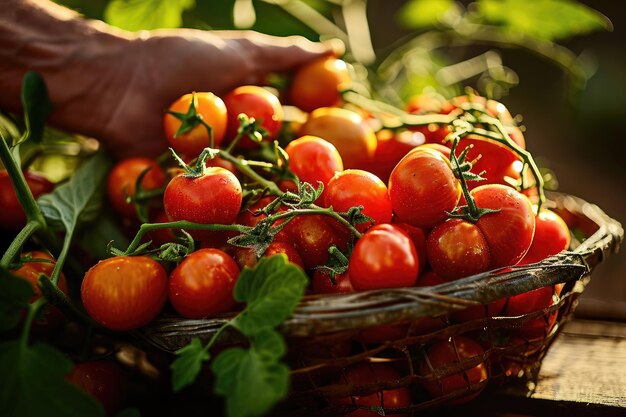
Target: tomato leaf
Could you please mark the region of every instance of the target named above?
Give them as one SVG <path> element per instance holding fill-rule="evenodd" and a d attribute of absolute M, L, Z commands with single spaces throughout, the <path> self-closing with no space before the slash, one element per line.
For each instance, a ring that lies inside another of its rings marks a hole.
<path fill-rule="evenodd" d="M 609 19 L 600 13 L 574 0 L 536 0 L 532 1 L 520 0 L 479 0 L 476 4 L 479 16 L 487 22 L 497 25 L 504 31 L 550 41 L 588 33 L 598 30 L 612 30 L 612 25 Z"/>
<path fill-rule="evenodd" d="M 236 284 L 234 291 L 234 298 L 240 302 L 247 302 L 247 307 L 230 323 L 236 328 L 247 336 L 253 336 L 268 329 L 276 327 L 290 316 L 304 293 L 308 280 L 302 269 L 288 262 L 285 255 L 277 255 L 267 258 L 261 258 L 254 269 L 244 268 Z"/>
<path fill-rule="evenodd" d="M 4 269 L 0 267 L 0 331 L 6 331 L 14 328 L 20 321 L 20 311 L 28 306 L 29 299 L 33 294 L 32 286 L 26 281 L 20 278 L 15 276 Z"/>
<path fill-rule="evenodd" d="M 165 28 L 179 28 L 182 24 L 182 15 L 184 11 L 195 7 L 195 0 L 112 0 L 108 4 L 104 12 L 104 19 L 108 23 L 126 30 L 132 31 Z"/>
<path fill-rule="evenodd" d="M 26 417 L 50 416 L 67 417 L 104 416 L 104 411 L 97 401 L 64 379 L 64 376 L 71 372 L 73 365 L 62 353 L 47 345 L 39 343 L 29 347 L 15 341 L 6 343 L 0 344 L 0 368 L 2 372 L 0 376 L 0 409 L 3 415 Z"/>
<path fill-rule="evenodd" d="M 452 0 L 413 0 L 406 3 L 399 12 L 399 21 L 404 27 L 414 29 L 423 28 L 438 25 L 448 14 L 460 14 L 460 8 L 456 1 Z"/>
<path fill-rule="evenodd" d="M 26 130 L 23 140 L 30 139 L 36 142 L 41 142 L 43 136 L 45 120 L 52 109 L 52 105 L 49 100 L 48 95 L 47 88 L 44 80 L 40 74 L 34 71 L 30 71 L 24 75 L 22 82 L 22 94 L 21 98 L 24 111 L 24 115 Z"/>
<path fill-rule="evenodd" d="M 250 349 L 234 348 L 228 349 L 219 354 L 213 362 L 212 369 L 216 377 L 215 386 L 215 392 L 226 397 L 226 409 L 228 417 L 249 417 L 265 415 L 277 402 L 287 395 L 289 384 L 289 368 L 278 361 L 286 349 L 281 336 L 273 330 L 264 330 L 252 338 Z"/>
<path fill-rule="evenodd" d="M 194 381 L 201 370 L 202 364 L 209 360 L 210 356 L 208 350 L 198 338 L 194 338 L 191 343 L 177 351 L 178 358 L 172 363 L 170 367 L 172 371 L 172 386 L 174 391 L 177 392 Z"/>

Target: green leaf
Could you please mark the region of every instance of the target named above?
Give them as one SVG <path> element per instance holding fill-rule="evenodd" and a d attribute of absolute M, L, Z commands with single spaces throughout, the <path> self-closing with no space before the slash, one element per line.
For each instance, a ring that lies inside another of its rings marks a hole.
<path fill-rule="evenodd" d="M 194 382 L 201 369 L 203 363 L 209 360 L 210 355 L 206 348 L 198 338 L 194 338 L 191 343 L 177 351 L 178 358 L 172 363 L 170 367 L 172 371 L 172 387 L 176 393 L 186 386 Z"/>
<path fill-rule="evenodd" d="M 22 94 L 21 98 L 24 111 L 24 117 L 27 134 L 26 138 L 29 138 L 36 142 L 41 142 L 43 136 L 45 119 L 52 110 L 52 105 L 49 100 L 48 95 L 47 88 L 44 80 L 40 74 L 34 71 L 30 71 L 24 75 L 22 82 Z"/>
<path fill-rule="evenodd" d="M 274 331 L 267 330 L 253 337 L 251 349 L 234 348 L 228 349 L 217 356 L 213 362 L 212 369 L 216 377 L 215 386 L 215 393 L 226 397 L 226 409 L 228 417 L 249 417 L 265 415 L 279 401 L 287 395 L 289 386 L 289 368 L 278 361 L 284 352 L 284 343 L 280 335 Z"/>
<path fill-rule="evenodd" d="M 549 41 L 567 38 L 572 36 L 584 34 L 598 30 L 612 30 L 612 25 L 609 19 L 600 13 L 574 0 L 478 0 L 476 4 L 479 15 L 487 22 L 498 25 L 505 31 Z"/>
<path fill-rule="evenodd" d="M 308 280 L 302 269 L 288 262 L 285 255 L 276 255 L 268 258 L 262 258 L 253 269 L 244 268 L 236 284 L 234 291 L 234 296 L 237 301 L 247 303 L 247 307 L 232 321 L 232 325 L 246 335 L 251 336 L 277 326 L 290 316 L 304 293 Z"/>
<path fill-rule="evenodd" d="M 102 184 L 106 176 L 109 167 L 109 163 L 103 154 L 99 153 L 82 165 L 68 181 L 55 189 L 52 193 L 45 195 L 38 199 L 39 206 L 44 217 L 52 223 L 62 223 L 70 236 L 79 220 L 84 221 L 92 220 L 97 216 L 99 209 L 99 197 L 101 197 Z"/>
<path fill-rule="evenodd" d="M 35 417 L 46 416 L 69 417 L 104 416 L 104 411 L 97 401 L 64 379 L 64 376 L 71 372 L 73 365 L 63 354 L 49 346 L 41 343 L 26 347 L 18 342 L 8 342 L 0 345 L 0 397 L 0 408 L 3 416 Z"/>
<path fill-rule="evenodd" d="M 453 14 L 458 15 L 461 11 L 459 5 L 453 0 L 411 0 L 405 4 L 399 12 L 399 20 L 401 25 L 407 28 L 416 29 L 434 26 L 440 23 L 449 15 Z"/>
<path fill-rule="evenodd" d="M 21 310 L 28 306 L 29 300 L 33 293 L 33 289 L 30 283 L 25 280 L 15 276 L 4 269 L 0 267 L 0 331 L 6 331 L 14 328 L 20 321 L 20 314 Z"/>
<path fill-rule="evenodd" d="M 195 0 L 112 0 L 107 6 L 104 12 L 104 19 L 108 23 L 123 29 L 132 31 L 158 29 L 161 28 L 179 28 L 182 24 L 182 15 L 184 11 L 195 7 Z"/>

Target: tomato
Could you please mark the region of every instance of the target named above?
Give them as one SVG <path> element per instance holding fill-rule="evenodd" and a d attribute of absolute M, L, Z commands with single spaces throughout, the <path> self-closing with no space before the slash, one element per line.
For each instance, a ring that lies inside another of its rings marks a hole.
<path fill-rule="evenodd" d="M 37 283 L 40 274 L 45 274 L 49 279 L 56 264 L 56 260 L 46 252 L 40 251 L 25 252 L 21 254 L 22 259 L 28 257 L 35 259 L 46 259 L 52 262 L 32 261 L 26 262 L 18 268 L 10 271 L 13 274 L 25 280 L 30 283 L 34 292 L 28 303 L 32 303 L 41 297 L 41 291 Z M 43 314 L 38 317 L 33 323 L 33 331 L 37 334 L 47 334 L 59 330 L 65 321 L 63 313 L 54 306 L 48 305 L 45 309 Z M 67 282 L 63 273 L 61 273 L 58 282 L 58 287 L 63 293 L 68 294 Z"/>
<path fill-rule="evenodd" d="M 300 255 L 306 268 L 313 268 L 320 265 L 324 265 L 328 260 L 329 256 L 328 249 L 334 245 L 342 250 L 346 249 L 349 236 L 349 232 L 335 220 L 323 215 L 299 215 L 290 222 L 286 227 L 288 237 L 293 244 Z"/>
<path fill-rule="evenodd" d="M 569 248 L 571 238 L 568 226 L 558 214 L 549 210 L 542 210 L 535 218 L 536 227 L 534 237 L 531 245 L 528 251 L 520 263 L 522 265 L 539 262 L 548 257 L 556 254 Z"/>
<path fill-rule="evenodd" d="M 209 134 L 205 126 L 199 124 L 192 129 L 176 137 L 175 134 L 181 125 L 181 121 L 169 113 L 166 113 L 163 120 L 165 136 L 172 147 L 177 151 L 191 157 L 196 157 L 205 148 L 210 146 Z M 210 92 L 199 92 L 195 94 L 194 105 L 198 114 L 202 117 L 203 121 L 211 127 L 215 148 L 219 147 L 225 135 L 227 124 L 227 109 L 222 99 Z M 169 110 L 174 112 L 186 114 L 190 106 L 192 100 L 193 94 L 185 94 L 179 98 L 170 105 Z"/>
<path fill-rule="evenodd" d="M 392 171 L 389 182 L 389 194 L 394 212 L 401 221 L 417 227 L 430 228 L 447 218 L 447 213 L 452 211 L 456 207 L 461 195 L 461 185 L 454 175 L 449 161 L 436 151 L 428 149 L 415 149 L 405 156 Z"/>
<path fill-rule="evenodd" d="M 235 223 L 246 226 L 253 227 L 257 226 L 258 223 L 268 217 L 261 210 L 271 203 L 276 198 L 273 196 L 267 196 L 260 199 L 246 210 L 240 212 Z M 286 230 L 282 230 L 274 236 L 274 241 L 291 241 Z M 288 209 L 282 205 L 277 210 L 277 212 L 283 212 Z M 278 226 L 284 221 L 282 219 L 276 221 L 273 225 L 273 227 Z"/>
<path fill-rule="evenodd" d="M 216 156 L 216 157 L 206 160 L 205 167 L 220 167 L 226 169 L 234 174 L 235 176 L 239 176 L 239 172 L 237 169 L 235 164 L 231 162 L 221 158 L 220 156 Z"/>
<path fill-rule="evenodd" d="M 315 294 L 325 294 L 346 293 L 350 293 L 355 291 L 351 283 L 350 278 L 348 273 L 338 274 L 334 277 L 336 283 L 332 283 L 330 275 L 317 269 L 314 273 L 312 281 L 312 289 Z"/>
<path fill-rule="evenodd" d="M 419 266 L 419 259 L 415 248 L 408 234 L 398 227 L 390 224 L 373 225 L 357 242 L 349 262 L 349 273 L 353 287 L 358 291 L 386 288 L 407 287 L 414 286 L 418 278 Z"/>
<path fill-rule="evenodd" d="M 362 223 L 357 225 L 357 229 L 363 231 L 373 224 L 378 224 L 389 223 L 392 218 L 392 209 L 386 185 L 376 176 L 366 171 L 350 169 L 335 174 L 329 182 L 324 194 L 324 206 L 331 207 L 338 212 L 347 212 L 350 208 L 358 206 L 363 206 L 363 213 L 368 217 L 372 218 L 373 222 Z"/>
<path fill-rule="evenodd" d="M 198 319 L 214 314 L 223 313 L 229 311 L 235 307 L 236 303 L 233 297 L 233 290 L 240 273 L 239 267 L 229 255 L 219 249 L 201 249 L 187 256 L 171 273 L 168 293 L 171 304 L 178 313 L 187 318 Z"/>
<path fill-rule="evenodd" d="M 434 272 L 441 277 L 447 280 L 453 280 L 486 271 L 490 265 L 490 250 L 484 235 L 477 226 L 465 220 L 453 218 L 439 224 L 431 231 L 426 242 L 426 251 L 429 262 Z"/>
<path fill-rule="evenodd" d="M 357 387 L 361 386 L 377 384 L 390 383 L 400 380 L 402 377 L 395 369 L 388 365 L 380 363 L 373 364 L 369 363 L 358 363 L 345 369 L 342 380 L 346 384 Z M 386 409 L 395 408 L 405 408 L 411 405 L 411 398 L 409 389 L 406 387 L 400 387 L 386 390 L 383 390 L 369 394 L 355 395 L 348 397 L 333 399 L 334 404 L 353 404 L 358 406 L 383 407 Z M 374 417 L 380 415 L 376 411 L 372 411 L 364 409 L 358 409 L 344 415 L 351 417 Z M 386 415 L 399 417 L 408 415 L 407 414 L 387 414 Z"/>
<path fill-rule="evenodd" d="M 125 391 L 125 379 L 122 371 L 119 365 L 111 361 L 105 360 L 93 361 L 76 363 L 71 373 L 66 376 L 66 379 L 97 400 L 103 407 L 107 416 L 111 416 L 121 409 L 124 403 Z"/>
<path fill-rule="evenodd" d="M 449 340 L 437 342 L 428 348 L 426 358 L 419 364 L 419 371 L 421 375 L 428 375 L 444 367 L 459 363 L 482 354 L 484 350 L 476 341 L 464 336 L 454 336 Z M 468 390 L 487 379 L 488 373 L 486 364 L 482 362 L 475 366 L 434 380 L 425 381 L 424 386 L 434 399 L 460 390 Z M 482 387 L 479 391 L 462 397 L 449 403 L 455 405 L 459 405 L 470 401 L 480 394 Z"/>
<path fill-rule="evenodd" d="M 476 224 L 483 234 L 489 246 L 491 257 L 490 269 L 513 265 L 519 262 L 527 252 L 532 242 L 535 228 L 535 217 L 530 202 L 526 197 L 510 187 L 502 185 L 492 184 L 475 188 L 471 193 L 478 207 L 499 210 L 499 212 L 486 214 L 480 218 Z"/>
<path fill-rule="evenodd" d="M 25 226 L 27 219 L 15 192 L 10 178 L 6 170 L 0 170 L 0 206 L 2 209 L 0 217 L 0 229 L 8 230 L 17 232 Z M 25 171 L 24 176 L 28 186 L 35 199 L 41 195 L 51 192 L 55 185 L 42 176 L 32 171 Z"/>
<path fill-rule="evenodd" d="M 204 174 L 198 177 L 189 177 L 183 174 L 176 175 L 168 185 L 164 194 L 164 209 L 169 219 L 173 221 L 185 220 L 196 223 L 207 224 L 232 224 L 237 217 L 242 204 L 242 190 L 238 179 L 228 170 L 218 167 L 208 167 Z M 193 237 L 199 238 L 204 235 L 201 231 L 191 232 Z"/>
<path fill-rule="evenodd" d="M 365 123 L 360 115 L 349 110 L 338 108 L 321 107 L 315 110 L 310 114 L 308 120 L 302 127 L 300 133 L 302 135 L 310 135 L 319 137 L 333 144 L 337 149 L 343 161 L 344 168 L 355 168 L 367 162 L 374 156 L 377 144 L 376 137 L 372 129 Z"/>
<path fill-rule="evenodd" d="M 323 139 L 313 136 L 303 136 L 291 142 L 286 146 L 285 150 L 289 156 L 289 169 L 298 176 L 301 181 L 306 182 L 317 188 L 319 181 L 326 186 L 335 173 L 343 171 L 343 162 L 339 153 L 333 144 Z"/>
<path fill-rule="evenodd" d="M 289 243 L 282 241 L 273 241 L 268 247 L 263 255 L 267 257 L 278 254 L 282 254 L 286 255 L 288 261 L 304 269 L 304 265 L 302 259 L 294 246 Z M 227 251 L 233 258 L 241 270 L 246 266 L 250 268 L 255 266 L 258 260 L 256 255 L 252 248 L 244 248 L 239 247 Z"/>
<path fill-rule="evenodd" d="M 115 165 L 109 173 L 107 180 L 107 194 L 109 202 L 118 213 L 129 218 L 135 218 L 135 206 L 128 200 L 135 195 L 135 188 L 137 180 L 141 173 L 148 170 L 142 179 L 141 184 L 142 188 L 147 191 L 157 189 L 165 185 L 166 179 L 165 174 L 158 164 L 154 161 L 150 159 L 141 157 L 134 157 L 122 161 Z"/>
<path fill-rule="evenodd" d="M 393 223 L 408 234 L 416 249 L 419 261 L 419 272 L 421 273 L 424 269 L 427 264 L 426 245 L 426 235 L 423 229 L 409 225 L 405 223 Z"/>
<path fill-rule="evenodd" d="M 167 275 L 165 270 L 159 263 L 148 257 L 144 256 L 131 257 L 127 256 L 118 256 L 103 260 L 91 268 L 85 275 L 81 288 L 81 297 L 85 308 L 92 318 L 106 328 L 117 331 L 128 331 L 144 326 L 157 316 L 165 304 L 167 297 Z"/>
<path fill-rule="evenodd" d="M 545 339 L 550 333 L 555 326 L 558 314 L 558 310 L 550 313 L 546 313 L 545 315 L 526 322 L 519 328 L 513 329 L 514 334 L 518 335 L 524 339 L 524 340 L 533 341 Z"/>
<path fill-rule="evenodd" d="M 321 107 L 328 107 L 336 105 L 341 102 L 340 91 L 349 87 L 351 83 L 349 72 L 345 62 L 334 57 L 323 57 L 308 63 L 298 69 L 293 78 L 291 84 L 289 91 L 289 96 L 293 104 L 306 112 L 310 112 Z"/>
<path fill-rule="evenodd" d="M 271 141 L 275 139 L 280 131 L 282 125 L 283 115 L 283 111 L 280 102 L 276 96 L 267 90 L 261 87 L 252 85 L 239 86 L 224 97 L 224 101 L 227 111 L 228 118 L 227 127 L 227 137 L 231 140 L 236 136 L 240 125 L 238 118 L 239 114 L 246 114 L 249 118 L 253 118 L 258 121 L 258 126 L 266 130 L 267 134 L 263 141 Z M 239 142 L 238 146 L 244 148 L 249 149 L 259 146 L 248 138 L 244 138 Z"/>
<path fill-rule="evenodd" d="M 505 312 L 506 316 L 519 316 L 550 307 L 553 303 L 558 301 L 558 295 L 555 294 L 553 286 L 547 286 L 541 288 L 510 297 Z"/>

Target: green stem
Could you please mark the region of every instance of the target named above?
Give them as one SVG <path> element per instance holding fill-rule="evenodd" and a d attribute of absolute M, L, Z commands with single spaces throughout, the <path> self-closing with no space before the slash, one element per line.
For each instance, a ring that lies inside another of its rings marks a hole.
<path fill-rule="evenodd" d="M 223 324 L 213 336 L 207 344 L 205 345 L 204 350 L 207 351 L 212 347 L 219 338 L 226 328 L 230 327 L 232 320 Z"/>
<path fill-rule="evenodd" d="M 224 150 L 220 150 L 220 156 L 225 160 L 230 162 L 234 164 L 240 172 L 248 177 L 252 180 L 268 190 L 269 193 L 273 195 L 278 196 L 282 194 L 282 192 L 279 188 L 274 182 L 264 178 L 253 170 L 249 165 L 248 161 L 235 157 L 231 154 Z"/>
<path fill-rule="evenodd" d="M 222 151 L 230 154 L 244 136 L 242 133 L 238 133 L 231 143 Z"/>
<path fill-rule="evenodd" d="M 32 323 L 36 315 L 40 308 L 44 306 L 47 302 L 44 297 L 41 297 L 35 301 L 28 306 L 26 318 L 22 330 L 20 338 L 20 344 L 23 349 L 25 349 L 28 347 L 28 343 L 30 332 L 31 326 L 32 328 Z"/>
<path fill-rule="evenodd" d="M 46 301 L 58 308 L 65 316 L 73 318 L 77 322 L 91 328 L 95 327 L 101 330 L 105 329 L 95 322 L 92 318 L 82 311 L 71 302 L 65 293 L 64 293 L 49 279 L 42 274 L 38 280 L 38 286 L 41 290 L 42 294 Z"/>
<path fill-rule="evenodd" d="M 64 242 L 58 257 L 57 262 L 50 278 L 51 282 L 56 286 L 58 283 L 59 278 L 62 268 L 65 263 L 71 244 L 74 230 L 72 227 L 71 229 L 67 230 L 65 235 Z"/>
<path fill-rule="evenodd" d="M 15 258 L 20 252 L 25 243 L 32 235 L 35 232 L 41 227 L 40 223 L 36 221 L 29 221 L 23 229 L 19 233 L 14 239 L 2 257 L 0 261 L 0 266 L 7 268 Z"/>
<path fill-rule="evenodd" d="M 338 213 L 333 210 L 325 208 L 320 207 L 316 205 L 312 204 L 309 209 L 300 209 L 294 210 L 278 213 L 272 216 L 272 220 L 276 221 L 285 218 L 296 215 L 313 214 L 319 214 L 328 216 L 338 221 L 345 227 L 358 239 L 362 237 L 362 233 L 357 230 L 352 224 Z"/>
<path fill-rule="evenodd" d="M 469 212 L 470 217 L 476 222 L 480 216 L 479 210 L 473 198 L 470 193 L 466 180 L 460 167 L 459 162 L 455 153 L 460 137 L 456 137 L 453 141 L 450 154 L 450 158 L 456 168 L 457 172 L 457 177 L 460 181 L 463 194 L 466 200 L 467 205 Z"/>

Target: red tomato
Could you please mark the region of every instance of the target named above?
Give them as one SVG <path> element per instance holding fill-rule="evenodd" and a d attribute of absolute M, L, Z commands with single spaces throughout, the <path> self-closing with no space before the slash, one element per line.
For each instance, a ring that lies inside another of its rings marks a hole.
<path fill-rule="evenodd" d="M 424 360 L 420 363 L 419 370 L 420 374 L 427 375 L 441 368 L 455 364 L 459 364 L 466 360 L 482 354 L 484 351 L 480 344 L 469 338 L 464 336 L 455 336 L 449 341 L 443 341 L 435 343 L 428 348 L 427 355 L 428 360 Z M 483 361 L 475 366 L 432 381 L 428 381 L 423 384 L 432 397 L 436 398 L 442 396 L 461 390 L 468 390 L 473 386 L 486 380 L 488 376 L 487 366 Z M 462 397 L 450 403 L 454 405 L 462 404 L 470 401 L 480 394 L 482 389 L 474 393 Z"/>
<path fill-rule="evenodd" d="M 549 335 L 556 323 L 558 311 L 554 311 L 545 315 L 526 322 L 519 328 L 513 329 L 515 334 L 518 335 L 524 339 L 530 341 L 546 339 L 545 338 Z"/>
<path fill-rule="evenodd" d="M 475 188 L 471 193 L 478 207 L 500 210 L 499 212 L 487 214 L 481 217 L 476 224 L 483 234 L 489 246 L 491 257 L 491 269 L 517 264 L 523 257 L 532 243 L 535 226 L 535 217 L 530 202 L 526 197 L 510 187 L 502 185 L 491 184 Z"/>
<path fill-rule="evenodd" d="M 292 80 L 289 92 L 290 99 L 294 105 L 307 112 L 310 112 L 321 107 L 328 107 L 336 105 L 341 102 L 340 91 L 349 87 L 351 83 L 350 77 L 346 63 L 343 61 L 334 57 L 323 57 L 306 64 L 299 69 L 295 74 Z"/>
<path fill-rule="evenodd" d="M 164 306 L 167 296 L 167 275 L 165 269 L 157 262 L 146 256 L 131 257 L 127 256 L 117 256 L 100 261 L 87 272 L 81 285 L 81 295 L 84 306 L 91 317 L 106 328 L 117 331 L 127 331 L 142 327 L 154 319 Z"/>
<path fill-rule="evenodd" d="M 285 150 L 289 156 L 289 167 L 293 173 L 297 175 L 301 181 L 306 182 L 317 188 L 319 181 L 326 186 L 335 173 L 343 171 L 343 163 L 340 155 L 334 145 L 323 139 L 313 136 L 303 136 L 291 142 L 286 146 Z"/>
<path fill-rule="evenodd" d="M 417 227 L 430 228 L 447 218 L 447 212 L 451 212 L 457 205 L 462 192 L 460 184 L 452 172 L 450 162 L 439 153 L 428 149 L 415 149 L 405 156 L 392 171 L 389 182 L 389 194 L 394 212 L 401 221 Z"/>
<path fill-rule="evenodd" d="M 283 115 L 283 111 L 280 102 L 276 96 L 267 90 L 261 87 L 252 85 L 247 85 L 236 88 L 224 97 L 224 101 L 227 111 L 228 118 L 227 129 L 227 137 L 231 140 L 235 137 L 240 126 L 238 119 L 239 114 L 245 114 L 249 117 L 258 120 L 258 126 L 266 130 L 268 135 L 264 139 L 264 141 L 271 141 L 275 139 L 280 131 L 282 125 Z M 238 146 L 244 148 L 249 149 L 259 146 L 248 138 L 244 138 L 239 142 Z"/>
<path fill-rule="evenodd" d="M 344 251 L 346 247 L 350 233 L 340 224 L 335 224 L 336 220 L 330 218 L 324 215 L 299 215 L 286 226 L 288 237 L 299 253 L 303 261 L 306 268 L 313 268 L 320 265 L 324 265 L 328 260 L 329 256 L 328 250 L 333 244 Z"/>
<path fill-rule="evenodd" d="M 365 123 L 360 115 L 349 110 L 338 108 L 321 107 L 310 113 L 308 121 L 301 127 L 300 135 L 310 135 L 319 137 L 333 144 L 341 156 L 345 168 L 355 168 L 367 162 L 374 156 L 377 144 L 376 137 L 372 129 Z"/>
<path fill-rule="evenodd" d="M 173 148 L 177 151 L 191 157 L 196 157 L 202 150 L 210 145 L 209 135 L 207 129 L 201 124 L 175 138 L 175 134 L 181 125 L 181 121 L 172 115 L 166 113 L 163 120 L 165 137 Z M 197 92 L 195 96 L 194 104 L 197 112 L 202 118 L 204 122 L 212 128 L 215 149 L 219 147 L 224 137 L 227 125 L 227 110 L 223 100 L 212 93 L 208 92 Z M 169 110 L 174 112 L 186 114 L 190 106 L 193 94 L 185 94 L 170 105 Z"/>
<path fill-rule="evenodd" d="M 408 234 L 416 249 L 418 255 L 419 263 L 419 270 L 421 274 L 427 264 L 426 245 L 426 235 L 423 229 L 409 225 L 405 223 L 393 223 Z"/>
<path fill-rule="evenodd" d="M 426 242 L 426 251 L 429 262 L 434 272 L 441 277 L 447 280 L 453 280 L 486 271 L 490 265 L 490 252 L 488 244 L 481 230 L 475 225 L 465 220 L 453 218 L 439 224 L 431 231 Z"/>
<path fill-rule="evenodd" d="M 335 285 L 331 280 L 330 275 L 317 269 L 314 273 L 312 281 L 312 289 L 315 294 L 325 294 L 346 293 L 350 293 L 355 291 L 351 283 L 350 278 L 348 273 L 339 274 L 335 276 Z"/>
<path fill-rule="evenodd" d="M 547 286 L 511 297 L 510 296 L 505 312 L 506 316 L 519 316 L 550 307 L 554 302 L 558 301 L 558 297 L 554 292 L 553 286 Z"/>
<path fill-rule="evenodd" d="M 534 237 L 531 245 L 528 251 L 520 263 L 522 265 L 539 262 L 548 257 L 556 254 L 569 248 L 571 238 L 568 227 L 561 217 L 552 211 L 548 210 L 542 210 L 535 218 L 536 225 Z"/>
<path fill-rule="evenodd" d="M 221 158 L 220 156 L 216 156 L 216 157 L 206 160 L 205 167 L 220 167 L 226 169 L 231 172 L 236 176 L 238 176 L 239 172 L 237 169 L 235 164 L 231 162 Z"/>
<path fill-rule="evenodd" d="M 357 242 L 349 262 L 349 273 L 353 287 L 358 291 L 386 288 L 407 287 L 414 286 L 418 278 L 419 266 L 419 261 L 416 250 L 408 234 L 398 227 L 390 224 L 373 225 Z"/>
<path fill-rule="evenodd" d="M 376 176 L 366 171 L 350 169 L 338 173 L 330 180 L 324 194 L 324 206 L 331 207 L 338 212 L 347 212 L 350 208 L 358 206 L 363 206 L 363 213 L 367 216 L 373 219 L 373 222 L 363 223 L 356 226 L 362 232 L 373 224 L 378 224 L 389 223 L 392 218 L 392 209 L 386 185 Z"/>
<path fill-rule="evenodd" d="M 286 255 L 288 261 L 304 269 L 304 265 L 301 257 L 294 247 L 294 246 L 289 243 L 281 241 L 273 241 L 268 247 L 263 256 L 269 257 L 278 254 L 282 254 Z M 244 248 L 238 247 L 233 250 L 229 250 L 238 266 L 242 269 L 246 266 L 250 268 L 254 267 L 257 263 L 258 259 L 252 248 Z"/>
<path fill-rule="evenodd" d="M 441 95 L 434 93 L 424 93 L 426 94 L 416 95 L 409 100 L 406 107 L 406 111 L 413 114 L 448 114 L 456 108 Z M 412 127 L 409 129 L 424 134 L 426 143 L 436 143 L 441 144 L 445 138 L 447 134 L 451 132 L 450 126 L 435 124 L 435 123 L 423 126 Z"/>
<path fill-rule="evenodd" d="M 203 318 L 210 315 L 227 312 L 234 308 L 236 303 L 233 297 L 233 290 L 239 275 L 240 271 L 234 260 L 226 253 L 217 249 L 201 249 L 187 256 L 171 273 L 168 292 L 170 301 L 175 310 L 184 317 L 194 319 Z"/>
<path fill-rule="evenodd" d="M 104 360 L 97 361 L 83 362 L 75 364 L 73 371 L 65 377 L 66 379 L 97 400 L 103 407 L 107 416 L 111 416 L 121 409 L 124 403 L 125 391 L 124 392 L 125 379 L 121 369 L 115 362 Z"/>
<path fill-rule="evenodd" d="M 228 170 L 218 167 L 208 167 L 204 175 L 197 177 L 188 177 L 183 174 L 175 176 L 168 185 L 164 194 L 164 209 L 169 219 L 173 221 L 185 220 L 196 223 L 207 224 L 232 224 L 237 217 L 242 204 L 242 190 L 238 179 Z M 192 232 L 193 237 L 202 237 L 203 232 Z"/>
<path fill-rule="evenodd" d="M 367 363 L 359 363 L 346 368 L 342 380 L 347 384 L 353 386 L 359 386 L 376 384 L 381 383 L 391 383 L 399 380 L 403 377 L 394 369 L 388 365 L 380 363 L 373 364 Z M 400 387 L 364 395 L 353 395 L 352 397 L 338 398 L 332 401 L 337 404 L 354 404 L 360 406 L 371 406 L 389 408 L 404 408 L 410 406 L 411 402 L 410 390 L 406 387 Z M 379 416 L 378 412 L 362 409 L 358 409 L 344 415 L 351 417 L 372 417 Z M 403 414 L 387 414 L 395 417 L 408 416 L 404 412 Z"/>
<path fill-rule="evenodd" d="M 129 218 L 135 218 L 135 206 L 128 200 L 135 195 L 135 186 L 138 178 L 142 172 L 148 170 L 142 179 L 141 186 L 145 191 L 157 189 L 165 185 L 166 179 L 165 174 L 159 165 L 154 161 L 150 159 L 142 157 L 134 157 L 122 161 L 115 165 L 109 173 L 107 181 L 107 194 L 109 202 L 118 213 Z"/>
<path fill-rule="evenodd" d="M 259 222 L 268 217 L 260 211 L 276 198 L 273 196 L 267 196 L 260 199 L 246 210 L 240 212 L 235 223 L 254 228 Z M 286 230 L 283 230 L 274 236 L 274 241 L 286 241 L 290 239 Z M 281 205 L 276 212 L 283 212 L 287 210 L 286 207 Z M 279 220 L 274 223 L 274 227 L 280 225 L 284 220 Z"/>
<path fill-rule="evenodd" d="M 0 229 L 2 229 L 16 232 L 22 229 L 26 224 L 27 219 L 15 192 L 7 171 L 0 170 L 0 207 L 2 207 L 2 212 L 0 216 Z M 28 186 L 35 199 L 41 195 L 51 192 L 55 185 L 42 176 L 31 171 L 25 171 L 24 175 Z"/>

